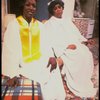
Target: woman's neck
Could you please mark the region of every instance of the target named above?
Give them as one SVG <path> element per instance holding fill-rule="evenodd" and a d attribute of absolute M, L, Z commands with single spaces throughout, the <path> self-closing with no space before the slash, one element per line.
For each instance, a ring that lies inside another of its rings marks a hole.
<path fill-rule="evenodd" d="M 60 19 L 63 17 L 61 16 L 53 16 Z"/>
<path fill-rule="evenodd" d="M 26 18 L 23 14 L 23 18 L 29 23 L 31 22 L 32 18 Z"/>

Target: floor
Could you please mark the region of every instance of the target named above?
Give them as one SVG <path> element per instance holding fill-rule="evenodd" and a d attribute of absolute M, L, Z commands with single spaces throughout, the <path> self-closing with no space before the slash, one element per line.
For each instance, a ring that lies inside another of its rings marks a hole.
<path fill-rule="evenodd" d="M 64 87 L 67 95 L 66 100 L 99 100 L 99 81 L 98 83 L 99 77 L 99 39 L 100 38 L 96 37 L 88 40 L 92 41 L 91 42 L 91 43 L 87 45 L 92 53 L 93 53 L 94 63 L 94 69 L 93 74 L 91 79 L 94 85 L 94 88 L 97 88 L 98 90 L 96 95 L 95 98 L 91 98 L 83 99 L 74 95 L 73 94 L 68 88 L 66 85 L 65 81 L 63 81 L 64 83 Z"/>

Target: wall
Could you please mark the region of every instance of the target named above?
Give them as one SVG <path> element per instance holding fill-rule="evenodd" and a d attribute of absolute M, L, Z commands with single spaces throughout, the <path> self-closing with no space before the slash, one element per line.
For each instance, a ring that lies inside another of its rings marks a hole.
<path fill-rule="evenodd" d="M 49 15 L 48 16 L 47 4 L 49 0 L 38 0 L 37 9 L 37 13 L 36 18 L 40 20 L 40 21 L 43 20 L 48 19 Z M 66 18 L 70 18 L 70 20 L 73 16 L 74 4 L 75 0 L 62 0 L 64 3 L 64 12 L 63 16 Z"/>
<path fill-rule="evenodd" d="M 83 4 L 82 5 L 82 9 L 84 13 L 85 11 L 86 16 L 85 17 L 89 18 L 94 19 L 95 15 L 95 12 L 97 0 L 85 0 L 87 1 Z"/>
<path fill-rule="evenodd" d="M 49 0 L 38 0 L 37 5 L 37 12 L 35 17 L 39 20 L 42 21 L 43 20 L 47 20 L 49 16 L 48 15 L 48 11 L 47 4 Z"/>
<path fill-rule="evenodd" d="M 2 0 L 1 5 L 2 3 L 1 7 L 2 5 L 2 19 L 1 17 L 2 21 L 2 42 L 3 40 L 3 35 L 5 34 L 3 34 L 5 30 L 4 25 L 4 20 L 5 16 L 7 13 L 7 8 L 6 10 L 7 6 L 6 3 L 7 5 L 7 1 L 6 0 Z"/>
<path fill-rule="evenodd" d="M 98 0 L 96 5 L 95 14 L 95 24 L 93 33 L 93 37 L 99 37 L 99 0 Z"/>
<path fill-rule="evenodd" d="M 4 25 L 4 21 L 5 11 L 5 2 L 6 1 L 2 0 L 2 33 L 4 29 L 3 27 Z"/>

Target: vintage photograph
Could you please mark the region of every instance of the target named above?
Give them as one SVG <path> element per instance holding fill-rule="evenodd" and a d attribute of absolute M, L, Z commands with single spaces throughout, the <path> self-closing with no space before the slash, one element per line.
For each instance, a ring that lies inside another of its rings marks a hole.
<path fill-rule="evenodd" d="M 2 0 L 1 3 L 2 10 L 1 13 L 2 29 L 1 33 L 2 39 L 1 37 L 2 47 L 1 53 L 2 57 L 2 73 L 1 80 L 2 78 L 1 87 L 1 92 L 2 100 L 99 100 L 99 0 Z"/>

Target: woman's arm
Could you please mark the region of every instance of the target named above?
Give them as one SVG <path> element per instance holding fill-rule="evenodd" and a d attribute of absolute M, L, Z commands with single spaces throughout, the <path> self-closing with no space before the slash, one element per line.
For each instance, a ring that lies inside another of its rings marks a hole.
<path fill-rule="evenodd" d="M 12 22 L 8 24 L 6 32 L 4 34 L 4 39 L 2 47 L 2 74 L 10 77 L 11 78 L 15 77 L 13 76 L 18 76 L 19 62 L 19 41 L 18 43 L 19 39 L 17 32 L 18 33 L 17 27 L 15 22 Z"/>

